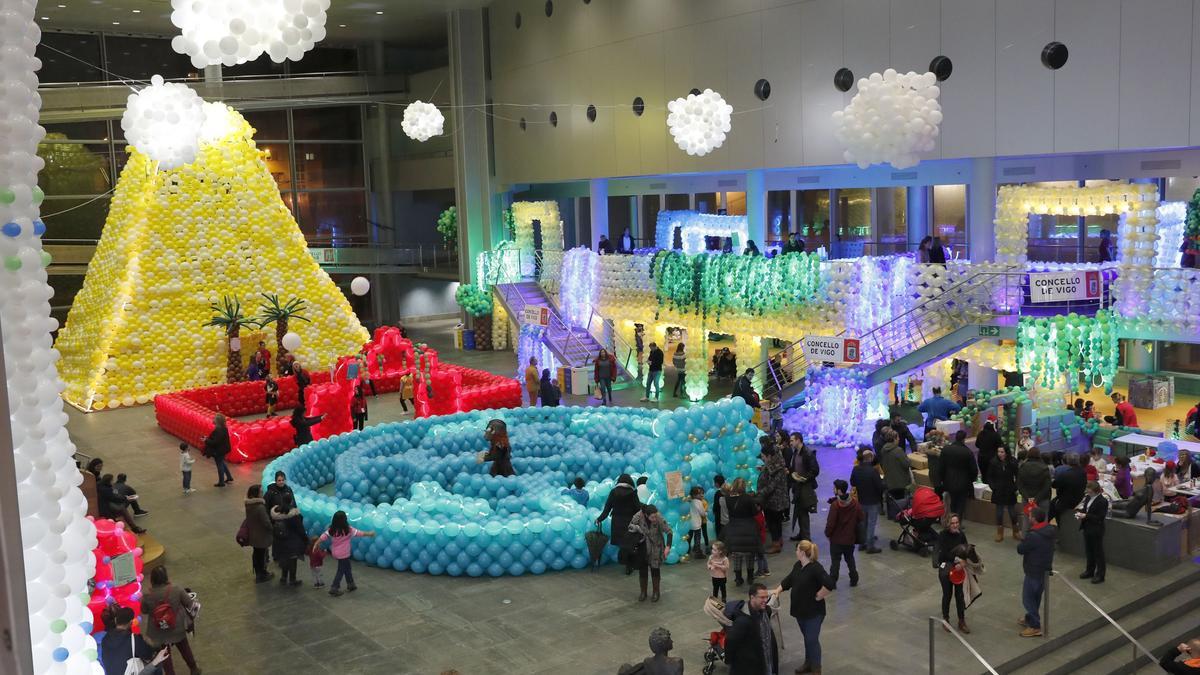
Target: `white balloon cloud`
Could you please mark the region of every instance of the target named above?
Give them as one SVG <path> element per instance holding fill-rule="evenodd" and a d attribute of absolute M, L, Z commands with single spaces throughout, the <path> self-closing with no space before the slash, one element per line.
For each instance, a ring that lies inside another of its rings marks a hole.
<path fill-rule="evenodd" d="M 193 66 L 200 68 L 218 64 L 231 66 L 255 60 L 265 52 L 276 64 L 287 60 L 298 61 L 326 36 L 326 13 L 331 0 L 207 0 L 200 2 L 193 0 L 172 0 L 171 22 L 182 31 L 170 43 L 176 52 L 190 57 Z"/>
<path fill-rule="evenodd" d="M 417 100 L 407 106 L 404 113 L 402 123 L 402 129 L 407 136 L 420 142 L 426 141 L 431 137 L 443 134 L 444 116 L 433 104 Z"/>
<path fill-rule="evenodd" d="M 721 146 L 731 129 L 731 116 L 734 109 L 718 93 L 706 88 L 700 95 L 690 94 L 685 98 L 679 98 L 669 102 L 667 123 L 670 131 L 678 147 L 689 155 L 702 156 Z"/>
<path fill-rule="evenodd" d="M 369 291 L 370 287 L 370 283 L 368 279 L 359 275 L 351 281 L 351 292 L 357 296 L 365 296 Z"/>
<path fill-rule="evenodd" d="M 149 86 L 129 96 L 121 122 L 121 126 L 129 143 L 159 163 L 161 169 L 172 169 L 193 162 L 199 150 L 199 136 L 205 119 L 204 102 L 195 91 L 185 85 L 177 83 L 165 83 L 160 75 L 154 75 Z"/>
<path fill-rule="evenodd" d="M 281 342 L 284 348 L 290 351 L 296 351 L 301 346 L 301 338 L 296 332 L 289 332 L 284 335 Z"/>
<path fill-rule="evenodd" d="M 843 110 L 834 112 L 835 136 L 845 146 L 844 159 L 865 169 L 872 163 L 888 163 L 899 169 L 915 166 L 919 161 L 919 153 L 933 150 L 942 118 L 942 113 L 937 99 L 940 93 L 934 73 L 918 74 L 914 72 L 900 74 L 888 68 L 883 74 L 875 73 L 858 81 L 858 92 Z"/>

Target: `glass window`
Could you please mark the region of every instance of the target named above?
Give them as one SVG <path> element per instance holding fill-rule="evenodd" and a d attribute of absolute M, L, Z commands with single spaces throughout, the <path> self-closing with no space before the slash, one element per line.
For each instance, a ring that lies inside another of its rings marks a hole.
<path fill-rule="evenodd" d="M 1194 177 L 1166 177 L 1165 201 L 1190 201 L 1194 193 L 1200 186 L 1200 178 Z"/>
<path fill-rule="evenodd" d="M 828 252 L 830 248 L 830 190 L 803 190 L 797 192 L 797 208 L 796 221 L 800 235 L 804 241 L 806 250 L 812 252 L 823 246 Z"/>
<path fill-rule="evenodd" d="M 355 72 L 359 71 L 358 53 L 356 49 L 350 48 L 317 47 L 305 54 L 302 60 L 298 62 L 290 62 L 288 67 L 291 74 L 337 73 Z"/>
<path fill-rule="evenodd" d="M 364 186 L 363 148 L 361 144 L 318 144 L 297 142 L 295 146 L 296 160 L 296 171 L 295 182 L 297 187 L 303 189 L 320 189 Z"/>
<path fill-rule="evenodd" d="M 579 238 L 579 244 L 590 249 L 592 240 L 591 233 L 590 196 L 583 196 L 578 198 L 577 203 Z"/>
<path fill-rule="evenodd" d="M 176 79 L 200 80 L 202 76 L 202 70 L 194 67 L 187 56 L 176 53 L 171 46 L 171 40 L 166 38 L 134 37 L 126 37 L 106 35 L 104 39 L 108 70 L 116 77 L 128 79 L 148 80 L 157 73 L 167 80 Z"/>
<path fill-rule="evenodd" d="M 1069 215 L 1030 214 L 1028 224 L 1028 259 L 1032 261 L 1055 262 L 1079 262 L 1079 243 L 1080 226 L 1078 217 Z M 1037 187 L 1075 187 L 1079 185 L 1075 180 L 1031 183 Z"/>
<path fill-rule="evenodd" d="M 338 106 L 336 107 L 302 108 L 293 110 L 293 123 L 294 137 L 299 140 L 362 140 L 361 106 Z"/>
<path fill-rule="evenodd" d="M 877 255 L 886 255 L 904 252 L 907 248 L 907 187 L 893 187 L 876 189 L 878 217 L 878 235 L 877 246 L 866 252 Z"/>
<path fill-rule="evenodd" d="M 782 242 L 791 230 L 791 191 L 768 191 L 766 211 L 768 237 L 770 241 Z"/>
<path fill-rule="evenodd" d="M 665 210 L 687 210 L 690 208 L 689 195 L 685 194 L 667 194 L 665 198 Z"/>
<path fill-rule="evenodd" d="M 747 215 L 746 202 L 746 192 L 727 192 L 725 195 L 726 211 L 727 215 Z"/>
<path fill-rule="evenodd" d="M 265 52 L 258 59 L 243 64 L 222 68 L 222 77 L 229 78 L 274 76 L 284 75 L 285 67 L 283 63 L 274 63 Z"/>
<path fill-rule="evenodd" d="M 346 246 L 367 241 L 365 191 L 359 190 L 327 192 L 297 192 L 295 213 L 299 214 L 299 224 L 310 244 L 317 246 Z"/>
<path fill-rule="evenodd" d="M 625 229 L 629 228 L 632 234 L 633 196 L 608 196 L 608 228 L 606 233 L 612 243 L 614 250 L 618 247 L 618 239 L 623 236 Z"/>
<path fill-rule="evenodd" d="M 853 188 L 835 190 L 838 207 L 836 233 L 838 243 L 837 257 L 855 257 L 870 253 L 866 250 L 865 242 L 872 240 L 871 190 L 867 188 Z"/>
<path fill-rule="evenodd" d="M 950 247 L 953 253 L 962 258 L 968 257 L 967 244 L 968 244 L 966 218 L 967 190 L 966 185 L 934 185 L 933 189 L 933 229 L 930 235 L 940 237 L 943 245 Z"/>
<path fill-rule="evenodd" d="M 641 202 L 641 229 L 638 242 L 638 247 L 646 247 L 655 245 L 656 225 L 661 200 L 658 194 L 642 195 Z"/>
<path fill-rule="evenodd" d="M 1105 215 L 1084 215 L 1084 249 L 1082 262 L 1099 262 L 1100 230 L 1107 230 L 1112 237 L 1113 254 L 1115 255 L 1118 229 L 1120 218 L 1119 214 L 1109 214 Z M 1106 184 L 1109 182 L 1090 180 L 1084 182 L 1088 187 Z"/>
<path fill-rule="evenodd" d="M 287 126 L 286 111 L 282 110 L 254 110 L 252 111 L 240 111 L 242 115 L 255 130 L 254 139 L 259 142 L 266 140 L 281 140 L 285 141 L 289 138 Z"/>
<path fill-rule="evenodd" d="M 55 132 L 47 134 L 46 140 L 38 144 L 38 156 L 44 160 L 44 165 L 38 176 L 38 183 L 47 196 L 92 195 L 104 193 L 112 188 L 110 145 L 106 143 L 83 143 L 66 141 L 63 134 Z"/>
<path fill-rule="evenodd" d="M 90 122 L 80 122 L 47 124 L 43 125 L 47 133 L 46 141 L 55 140 L 77 140 L 108 141 L 109 137 L 108 123 L 104 121 L 94 121 Z"/>
<path fill-rule="evenodd" d="M 286 143 L 258 143 L 258 147 L 269 170 L 281 190 L 289 190 L 292 186 L 290 155 L 290 146 Z"/>
<path fill-rule="evenodd" d="M 84 275 L 72 274 L 49 274 L 47 281 L 54 291 L 51 301 L 51 315 L 58 320 L 60 326 L 65 323 L 67 315 L 76 295 L 82 288 L 84 281 Z"/>
<path fill-rule="evenodd" d="M 1200 374 L 1200 345 L 1183 343 L 1159 342 L 1159 349 L 1160 361 L 1159 366 L 1160 370 L 1196 374 Z"/>
<path fill-rule="evenodd" d="M 84 240 L 91 241 L 98 240 L 108 213 L 110 198 L 108 195 L 99 197 L 56 198 L 49 197 L 42 203 L 42 219 L 47 227 L 46 241 L 63 240 Z"/>
<path fill-rule="evenodd" d="M 42 84 L 57 83 L 92 82 L 103 81 L 107 79 L 100 66 L 102 62 L 99 35 L 44 32 L 36 49 L 36 56 L 41 60 L 42 66 L 38 73 L 39 80 Z"/>
<path fill-rule="evenodd" d="M 716 193 L 695 193 L 695 210 L 700 213 L 716 214 L 721 207 L 718 201 Z"/>

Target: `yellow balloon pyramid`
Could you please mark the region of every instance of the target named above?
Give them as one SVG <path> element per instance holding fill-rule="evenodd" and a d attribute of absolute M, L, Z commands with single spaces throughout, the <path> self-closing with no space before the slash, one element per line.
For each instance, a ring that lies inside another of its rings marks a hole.
<path fill-rule="evenodd" d="M 227 349 L 223 329 L 203 325 L 213 314 L 209 306 L 227 296 L 239 298 L 246 315 L 257 315 L 262 293 L 277 294 L 282 301 L 295 297 L 308 303 L 304 314 L 312 322 L 292 321 L 289 328 L 302 338 L 294 357 L 309 368 L 327 368 L 341 355 L 355 353 L 369 337 L 342 292 L 309 254 L 305 240 L 252 139 L 254 129 L 235 111 L 229 108 L 220 138 L 203 143 L 196 161 L 173 170 L 159 171 L 155 162 L 132 147 L 128 163 L 121 174 L 99 244 L 56 343 L 65 400 L 86 410 L 146 403 L 156 394 L 225 382 Z M 245 359 L 256 345 L 247 343 L 242 350 Z"/>

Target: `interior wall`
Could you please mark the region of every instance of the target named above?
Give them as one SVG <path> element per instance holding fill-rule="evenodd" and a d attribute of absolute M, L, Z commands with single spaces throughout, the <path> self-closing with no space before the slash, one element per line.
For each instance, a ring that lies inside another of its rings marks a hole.
<path fill-rule="evenodd" d="M 856 89 L 844 94 L 832 85 L 836 70 L 848 66 L 858 78 L 889 68 L 923 71 L 939 53 L 953 60 L 953 74 L 942 86 L 941 104 L 945 115 L 937 148 L 926 155 L 930 159 L 1200 146 L 1200 41 L 1200 13 L 1194 11 L 1197 0 L 763 0 L 609 0 L 588 3 L 559 0 L 547 18 L 544 0 L 496 0 L 489 8 L 491 37 L 497 178 L 504 183 L 838 164 L 843 162 L 830 114 L 848 104 Z M 667 131 L 665 103 L 694 88 L 718 90 L 734 108 L 733 128 L 723 147 L 704 157 L 690 157 L 676 148 Z M 1071 54 L 1065 67 L 1054 72 L 1041 65 L 1041 49 L 1053 39 L 1065 43 Z M 764 102 L 755 97 L 754 85 L 762 77 L 770 82 L 772 95 Z M 636 96 L 645 101 L 645 115 L 636 116 L 630 106 Z M 595 122 L 585 115 L 590 103 L 598 108 Z M 523 132 L 515 120 L 526 119 Z"/>
<path fill-rule="evenodd" d="M 386 298 L 381 319 L 382 323 L 394 323 L 398 320 L 441 318 L 460 315 L 459 307 L 453 298 L 460 282 L 450 280 L 390 275 L 380 276 Z"/>

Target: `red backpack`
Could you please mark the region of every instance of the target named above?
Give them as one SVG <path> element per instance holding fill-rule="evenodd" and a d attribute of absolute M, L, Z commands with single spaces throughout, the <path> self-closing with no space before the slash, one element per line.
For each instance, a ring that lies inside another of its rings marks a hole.
<path fill-rule="evenodd" d="M 176 612 L 171 603 L 171 587 L 169 584 L 163 598 L 153 609 L 151 614 L 151 618 L 154 624 L 159 630 L 166 631 L 174 630 L 177 621 Z"/>

